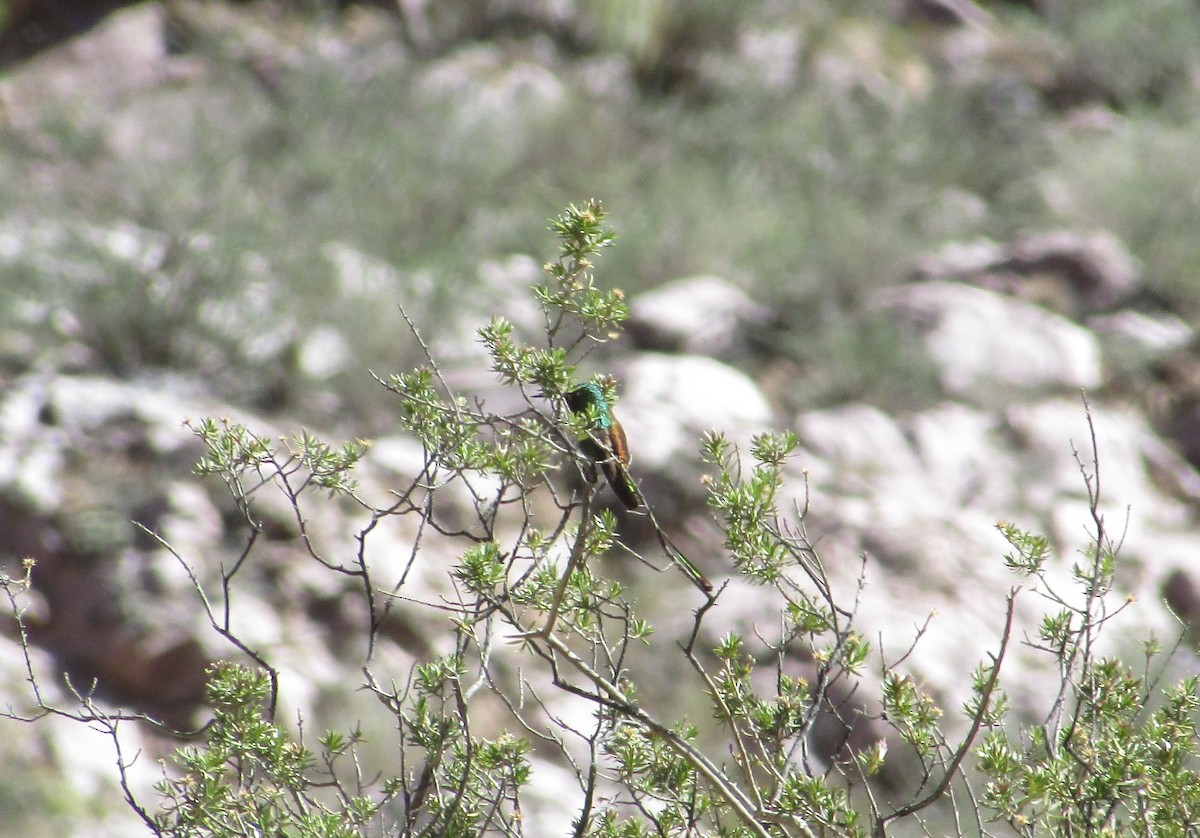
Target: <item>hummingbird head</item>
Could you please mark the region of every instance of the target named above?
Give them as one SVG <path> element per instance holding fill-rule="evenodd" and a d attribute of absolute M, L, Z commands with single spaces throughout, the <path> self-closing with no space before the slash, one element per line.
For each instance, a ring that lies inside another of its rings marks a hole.
<path fill-rule="evenodd" d="M 565 398 L 568 408 L 574 413 L 584 412 L 590 407 L 594 407 L 600 418 L 601 427 L 608 425 L 610 412 L 608 403 L 600 386 L 590 382 L 582 385 L 566 393 Z"/>

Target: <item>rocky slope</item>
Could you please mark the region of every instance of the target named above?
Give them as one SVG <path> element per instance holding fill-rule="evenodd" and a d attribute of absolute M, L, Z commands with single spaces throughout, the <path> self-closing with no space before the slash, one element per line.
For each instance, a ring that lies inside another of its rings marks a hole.
<path fill-rule="evenodd" d="M 634 449 L 633 470 L 666 523 L 715 582 L 731 584 L 705 624 L 712 643 L 727 630 L 751 631 L 778 618 L 731 574 L 704 502 L 697 438 L 714 427 L 743 444 L 762 430 L 792 429 L 801 441 L 788 484 L 834 583 L 849 595 L 865 579 L 858 609 L 861 631 L 895 658 L 922 634 L 905 667 L 948 708 L 961 705 L 969 687 L 963 676 L 997 646 L 1007 593 L 1020 581 L 1004 568 L 1000 520 L 1048 535 L 1056 552 L 1050 575 L 1068 589 L 1073 560 L 1090 542 L 1089 479 L 1110 534 L 1122 542 L 1116 595 L 1131 602 L 1106 636 L 1106 651 L 1129 656 L 1151 634 L 1165 642 L 1200 629 L 1197 510 L 1200 499 L 1200 365 L 1194 328 L 1150 299 L 1141 263 L 1112 232 L 1061 230 L 1005 241 L 973 240 L 931 250 L 912 265 L 909 279 L 872 294 L 867 304 L 922 346 L 938 377 L 940 404 L 894 416 L 863 400 L 789 413 L 802 378 L 785 360 L 752 358 L 763 335 L 787 326 L 788 315 L 721 276 L 685 277 L 631 297 L 632 318 L 610 367 L 622 382 L 620 414 Z M 62 341 L 40 354 L 21 330 L 7 331 L 0 403 L 0 556 L 11 574 L 24 556 L 38 562 L 26 609 L 34 667 L 50 701 L 70 704 L 60 671 L 82 690 L 95 678 L 100 699 L 186 726 L 198 718 L 204 666 L 232 651 L 210 627 L 187 569 L 207 585 L 238 553 L 246 539 L 222 486 L 191 474 L 201 449 L 184 421 L 235 416 L 266 438 L 295 434 L 298 421 L 232 404 L 203 375 L 142 370 L 121 376 L 98 373 L 86 335 L 73 334 L 61 312 Z M 298 527 L 285 505 L 269 506 L 267 534 L 238 594 L 238 629 L 282 669 L 284 716 L 311 719 L 313 730 L 345 720 L 346 684 L 360 680 L 362 615 L 354 607 L 353 585 L 306 560 Z M 155 153 L 146 112 L 122 105 L 117 120 L 96 116 L 147 91 L 161 93 L 203 71 L 191 58 L 170 55 L 161 36 L 163 7 L 148 3 L 115 16 L 91 34 L 12 73 L 0 83 L 8 126 L 36 138 L 41 101 L 74 97 L 83 115 L 105 126 L 104 142 L 119 154 Z M 153 235 L 135 226 L 87 227 L 14 215 L 0 219 L 0 265 L 40 265 L 48 274 L 80 266 L 74 245 L 85 239 L 145 275 L 148 289 L 170 272 Z M 75 795 L 114 799 L 111 743 L 63 720 L 33 726 L 2 722 L 13 754 L 6 768 L 66 777 Z M 449 353 L 448 373 L 505 410 L 505 398 L 482 372 L 469 332 L 496 311 L 536 329 L 523 295 L 539 264 L 531 253 L 486 266 L 464 331 L 442 330 L 434 346 Z M 552 107 L 561 90 L 535 62 L 502 70 L 487 47 L 454 54 L 422 77 L 430 88 L 459 90 L 473 72 L 493 81 L 472 90 L 489 101 L 456 99 L 463 113 L 511 106 Z M 384 588 L 400 582 L 423 601 L 449 594 L 452 557 L 432 547 L 409 567 L 414 532 L 401 525 L 375 534 L 370 559 Z M 379 437 L 360 471 L 365 495 L 381 502 L 420 465 L 420 448 L 411 438 Z M 399 673 L 438 650 L 437 634 L 400 609 L 386 627 L 378 667 Z M 1019 710 L 1034 715 L 1057 682 L 1043 655 L 1017 648 L 1004 684 Z M 326 503 L 305 524 L 331 555 L 346 555 L 363 523 L 362 510 Z M 330 242 L 330 272 L 374 277 L 380 306 L 412 288 L 346 244 Z M 692 590 L 643 582 L 649 617 L 667 633 L 687 630 Z M 32 713 L 20 640 L 9 621 L 0 640 L 5 706 Z M 561 767 L 547 762 L 528 816 L 552 835 L 570 820 L 552 781 Z M 159 775 L 154 761 L 176 743 L 129 726 L 126 752 L 145 751 L 130 777 L 142 793 Z M 1018 599 L 1017 637 L 1033 634 L 1046 605 L 1034 595 Z M 948 26 L 965 25 L 952 4 L 911 4 L 905 14 L 950 15 Z M 330 355 L 302 345 L 296 375 L 317 369 Z M 1184 647 L 1170 672 L 1195 671 L 1195 650 Z M 380 712 L 364 698 L 350 709 L 365 716 Z M 1099 466 L 1093 462 L 1092 433 L 1081 392 L 1087 394 Z M 566 702 L 563 717 L 587 710 Z M 648 570 L 617 569 L 626 579 Z M 115 814 L 114 835 L 128 826 Z"/>

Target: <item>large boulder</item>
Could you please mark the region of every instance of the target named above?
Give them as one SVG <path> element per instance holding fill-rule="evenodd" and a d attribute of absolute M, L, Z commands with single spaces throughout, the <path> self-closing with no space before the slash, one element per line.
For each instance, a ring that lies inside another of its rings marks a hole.
<path fill-rule="evenodd" d="M 707 356 L 640 353 L 622 368 L 623 391 L 616 411 L 628 435 L 635 473 L 654 473 L 661 479 L 669 479 L 676 490 L 694 496 L 698 490 L 699 462 L 698 441 L 705 432 L 713 430 L 727 434 L 734 442 L 747 443 L 751 435 L 773 427 L 773 410 L 753 380 L 742 372 Z"/>
<path fill-rule="evenodd" d="M 1111 605 L 1124 611 L 1102 636 L 1103 652 L 1119 654 L 1135 641 L 1178 634 L 1177 623 L 1161 602 L 1162 591 L 1171 594 L 1172 607 L 1193 621 L 1191 561 L 1200 548 L 1191 520 L 1198 476 L 1164 447 L 1143 418 L 1129 410 L 1091 404 L 1092 425 L 1082 401 L 1057 397 L 993 410 L 948 403 L 909 416 L 894 417 L 866 404 L 801 413 L 794 422 L 802 446 L 789 466 L 781 505 L 807 511 L 803 525 L 841 603 L 857 602 L 858 628 L 893 660 L 918 643 L 903 665 L 948 707 L 957 707 L 970 696 L 962 673 L 997 649 L 1008 591 L 1030 583 L 1005 567 L 1004 556 L 1012 550 L 995 527 L 1002 520 L 1050 537 L 1053 554 L 1045 568 L 1053 589 L 1074 601 L 1080 595 L 1072 566 L 1085 560 L 1097 530 L 1088 487 L 1100 494 L 1096 510 L 1121 557 Z M 1004 682 L 1020 711 L 1032 720 L 1041 707 L 1039 698 L 1057 689 L 1058 670 L 1049 656 L 1014 642 Z M 709 629 L 766 630 L 776 618 L 773 607 L 753 597 L 738 597 L 715 608 Z M 1016 601 L 1014 637 L 1033 636 L 1052 603 L 1027 590 Z M 1093 460 L 1093 433 L 1100 465 Z"/>
<path fill-rule="evenodd" d="M 17 128 L 30 128 L 38 123 L 44 106 L 50 104 L 60 108 L 65 102 L 78 113 L 97 118 L 114 108 L 124 97 L 165 81 L 172 60 L 168 55 L 165 31 L 166 13 L 159 3 L 143 3 L 115 12 L 89 32 L 54 48 L 0 79 L 0 102 L 5 120 Z M 94 3 L 86 4 L 95 7 L 96 16 L 86 15 L 92 21 L 117 3 Z M 11 28 L 6 37 L 0 37 L 0 61 L 13 35 Z"/>
<path fill-rule="evenodd" d="M 708 355 L 722 360 L 747 355 L 757 336 L 760 341 L 762 330 L 770 327 L 776 319 L 770 309 L 756 302 L 730 282 L 715 276 L 698 276 L 674 281 L 638 295 L 631 301 L 627 329 L 636 347 L 656 351 Z"/>
<path fill-rule="evenodd" d="M 1090 331 L 1040 306 L 988 290 L 946 281 L 931 281 L 887 288 L 877 295 L 877 303 L 895 314 L 900 324 L 920 334 L 930 357 L 939 370 L 942 386 L 950 394 L 984 406 L 998 406 L 1019 398 L 1099 386 L 1102 380 L 1101 352 L 1097 339 Z"/>
<path fill-rule="evenodd" d="M 1142 267 L 1120 239 L 1107 231 L 1081 232 L 1060 230 L 1022 236 L 1003 244 L 984 239 L 963 243 L 953 243 L 918 260 L 915 276 L 924 280 L 952 280 L 1039 302 L 1067 315 L 1078 316 L 1110 310 L 1131 298 L 1142 286 Z"/>

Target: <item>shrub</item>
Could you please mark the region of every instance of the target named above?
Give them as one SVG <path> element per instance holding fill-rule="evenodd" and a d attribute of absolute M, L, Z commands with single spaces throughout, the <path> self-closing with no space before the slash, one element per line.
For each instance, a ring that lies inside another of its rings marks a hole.
<path fill-rule="evenodd" d="M 234 422 L 205 420 L 193 428 L 208 449 L 198 471 L 225 480 L 251 533 L 241 555 L 211 586 L 185 557 L 179 557 L 231 658 L 212 667 L 207 695 L 212 714 L 199 743 L 178 750 L 153 802 L 137 798 L 127 781 L 117 726 L 138 717 L 107 710 L 83 693 L 78 707 L 54 707 L 37 694 L 41 715 L 64 715 L 111 732 L 125 797 L 153 833 L 170 836 L 292 835 L 299 836 L 524 834 L 523 807 L 539 769 L 554 761 L 572 780 L 575 835 L 612 836 L 709 833 L 732 836 L 878 835 L 940 809 L 960 833 L 1003 822 L 1020 834 L 1192 834 L 1200 823 L 1200 783 L 1195 775 L 1197 678 L 1159 690 L 1150 666 L 1162 656 L 1148 648 L 1144 672 L 1096 654 L 1095 639 L 1122 611 L 1109 600 L 1118 554 L 1100 515 L 1094 439 L 1090 463 L 1079 458 L 1093 513 L 1091 547 L 1074 566 L 1075 591 L 1055 590 L 1043 572 L 1051 553 L 1046 540 L 1008 524 L 998 525 L 1012 549 L 1005 559 L 1017 578 L 995 651 L 968 673 L 973 692 L 956 722 L 856 629 L 855 603 L 836 599 L 818 552 L 805 533 L 804 510 L 779 508 L 785 465 L 797 442 L 791 433 L 763 433 L 743 452 L 717 433 L 701 441 L 709 505 L 722 533 L 731 569 L 778 611 L 773 635 L 726 633 L 706 648 L 704 630 L 732 583 L 713 586 L 696 573 L 649 510 L 643 513 L 656 545 L 695 582 L 697 607 L 678 641 L 660 639 L 625 587 L 595 572 L 607 552 L 638 555 L 600 499 L 604 482 L 590 482 L 600 431 L 605 428 L 602 406 L 569 411 L 564 396 L 578 383 L 577 358 L 613 334 L 627 313 L 622 294 L 596 284 L 593 261 L 612 242 L 599 202 L 568 209 L 551 224 L 561 249 L 533 293 L 547 316 L 545 341 L 523 344 L 500 317 L 478 330 L 495 373 L 524 399 L 521 412 L 498 416 L 454 393 L 434 360 L 381 381 L 396 397 L 398 422 L 424 446 L 424 467 L 386 508 L 367 503 L 353 477 L 366 443 L 330 445 L 307 433 L 280 444 Z M 281 670 L 231 627 L 239 575 L 255 559 L 263 492 L 281 490 L 302 533 L 310 505 L 346 500 L 369 513 L 353 556 L 327 555 L 309 538 L 303 544 L 321 572 L 350 579 L 366 615 L 362 685 L 392 717 L 397 741 L 379 775 L 363 770 L 361 728 L 324 732 L 311 750 L 277 715 Z M 1037 726 L 1012 717 L 1001 677 L 1012 642 L 1014 600 L 1037 594 L 1050 604 L 1033 645 L 1056 663 L 1061 681 Z M 404 673 L 380 671 L 381 627 L 400 602 L 423 611 L 423 631 L 444 632 L 439 649 Z M 865 708 L 832 699 L 848 690 L 876 693 L 878 739 L 825 762 L 812 750 L 813 729 L 831 716 L 850 729 Z M 408 570 L 435 539 L 458 547 L 443 599 L 421 602 L 409 598 Z M 384 579 L 371 546 L 379 523 L 400 517 L 415 522 L 412 558 L 400 579 Z M 443 519 L 434 497 L 462 489 L 474 504 L 468 528 Z M 684 673 L 670 702 L 654 702 L 650 680 L 673 656 Z M 896 794 L 884 794 L 873 778 L 898 761 L 913 781 Z M 19 626 L 26 577 L 2 581 Z M 569 720 L 554 710 L 555 696 L 583 703 L 590 713 Z M 812 662 L 804 678 L 784 671 L 788 655 Z M 615 397 L 610 380 L 595 378 L 607 401 Z M 474 708 L 486 699 L 492 709 L 485 725 Z M 776 669 L 768 679 L 754 677 L 765 660 Z"/>

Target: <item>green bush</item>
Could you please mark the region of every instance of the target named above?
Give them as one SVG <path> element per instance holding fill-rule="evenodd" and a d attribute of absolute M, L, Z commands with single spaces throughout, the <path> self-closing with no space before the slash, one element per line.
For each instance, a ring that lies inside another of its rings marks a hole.
<path fill-rule="evenodd" d="M 1137 7 L 1119 3 L 1093 3 L 1086 0 L 1065 0 L 1047 5 L 1047 15 L 1052 31 L 1059 35 L 1068 53 L 1059 82 L 1061 93 L 1068 102 L 1099 99 L 1124 109 L 1158 104 L 1191 94 L 1191 83 L 1186 80 L 1200 58 L 1200 22 L 1194 5 L 1186 0 L 1155 0 Z"/>
<path fill-rule="evenodd" d="M 545 342 L 523 344 L 499 317 L 478 331 L 497 375 L 526 398 L 523 411 L 500 417 L 464 400 L 447 387 L 434 360 L 382 381 L 396 399 L 398 421 L 425 449 L 425 468 L 382 509 L 361 498 L 353 473 L 365 445 L 331 446 L 306 433 L 282 444 L 235 423 L 205 420 L 194 427 L 208 451 L 198 470 L 226 481 L 252 533 L 258 533 L 260 492 L 279 489 L 302 523 L 311 504 L 349 500 L 370 513 L 356 556 L 323 555 L 312 541 L 306 545 L 322 572 L 351 580 L 366 614 L 362 685 L 392 719 L 397 740 L 385 770 L 363 772 L 363 730 L 347 718 L 347 732 L 325 731 L 311 751 L 276 714 L 281 672 L 232 630 L 224 608 L 238 609 L 236 578 L 245 562 L 223 568 L 214 588 L 181 556 L 216 632 L 230 644 L 231 661 L 213 667 L 207 692 L 212 715 L 200 743 L 177 750 L 155 800 L 137 800 L 124 779 L 127 757 L 117 752 L 117 772 L 131 805 L 155 834 L 171 836 L 293 835 L 302 836 L 521 834 L 522 804 L 542 758 L 558 762 L 577 785 L 575 834 L 608 837 L 708 832 L 731 836 L 881 835 L 939 814 L 961 832 L 1003 821 L 1020 835 L 1189 835 L 1200 825 L 1200 777 L 1196 776 L 1198 680 L 1160 687 L 1155 671 L 1165 656 L 1147 647 L 1142 671 L 1096 654 L 1095 643 L 1124 607 L 1111 602 L 1111 584 L 1119 559 L 1100 514 L 1095 459 L 1081 466 L 1092 507 L 1092 542 L 1073 567 L 1075 591 L 1056 590 L 1043 573 L 1051 552 L 1047 540 L 1001 522 L 1014 579 L 1005 626 L 988 658 L 964 673 L 974 696 L 960 709 L 940 707 L 856 629 L 855 605 L 835 598 L 819 555 L 794 510 L 779 508 L 786 462 L 798 443 L 792 433 L 760 434 L 745 453 L 714 433 L 700 444 L 710 509 L 723 535 L 730 568 L 779 613 L 775 635 L 727 633 L 708 649 L 698 640 L 727 589 L 694 576 L 698 606 L 679 642 L 661 640 L 625 587 L 596 573 L 606 553 L 638 555 L 600 501 L 604 483 L 563 484 L 564 469 L 587 478 L 604 423 L 600 410 L 567 410 L 563 397 L 578 381 L 577 359 L 584 349 L 609 337 L 628 313 L 621 294 L 596 284 L 593 262 L 612 240 L 598 202 L 569 207 L 552 225 L 561 249 L 534 294 L 548 317 Z M 413 557 L 439 537 L 457 546 L 458 561 L 446 570 L 457 596 L 414 606 L 445 635 L 448 652 L 417 662 L 409 673 L 377 671 L 381 625 L 407 591 L 376 578 L 371 535 L 380 521 L 409 516 L 428 534 Z M 1033 726 L 1011 713 L 1002 676 L 1014 638 L 1013 607 L 1018 596 L 1041 596 L 1049 605 L 1036 638 L 1027 638 L 1061 673 L 1058 694 L 1040 697 L 1045 720 Z M 813 727 L 831 715 L 847 725 L 859 720 L 829 700 L 833 687 L 874 692 L 881 710 L 871 718 L 887 735 L 824 767 L 808 750 Z M 495 490 L 476 497 L 471 530 L 450 525 L 427 498 L 485 475 Z M 114 733 L 125 719 L 83 696 L 77 708 L 41 707 Z M 549 711 L 548 698 L 556 691 L 590 704 L 593 718 L 583 730 Z M 683 673 L 669 702 L 655 701 L 652 680 L 675 657 Z M 652 504 L 646 519 L 666 557 L 685 567 L 688 561 L 658 527 Z M 872 779 L 894 764 L 913 781 L 892 792 Z M 485 695 L 507 711 L 482 727 L 472 710 Z M 785 651 L 812 660 L 812 675 L 799 678 L 784 671 Z M 3 579 L 19 626 L 24 579 Z M 596 379 L 607 399 L 614 396 L 608 379 Z M 776 668 L 769 679 L 753 677 L 764 666 Z M 243 558 L 254 556 L 254 534 Z"/>

